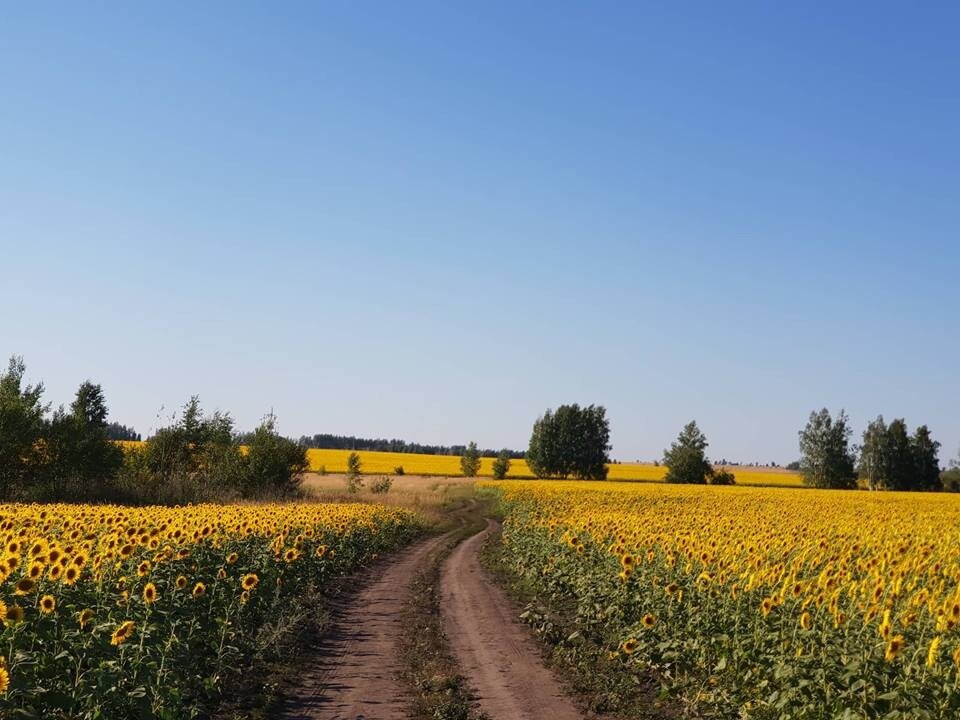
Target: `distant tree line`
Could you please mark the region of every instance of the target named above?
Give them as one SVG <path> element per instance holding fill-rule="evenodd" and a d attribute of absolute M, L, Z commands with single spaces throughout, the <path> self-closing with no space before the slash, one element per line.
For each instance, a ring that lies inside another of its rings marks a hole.
<path fill-rule="evenodd" d="M 175 503 L 243 498 L 282 498 L 296 495 L 307 465 L 305 449 L 276 432 L 275 419 L 269 415 L 255 431 L 247 435 L 243 449 L 229 414 L 217 412 L 205 417 L 195 396 L 188 402 L 178 420 L 163 428 L 141 445 L 125 450 L 112 439 L 106 401 L 101 386 L 88 381 L 81 384 L 69 408 L 61 407 L 51 413 L 49 405 L 42 402 L 43 384 L 26 385 L 23 359 L 14 356 L 0 376 L 0 501 L 106 501 L 133 503 Z M 122 427 L 129 440 L 132 430 Z"/>
<path fill-rule="evenodd" d="M 916 491 L 955 490 L 951 477 L 940 470 L 939 457 L 940 443 L 933 440 L 926 425 L 919 425 L 911 436 L 904 419 L 896 419 L 888 425 L 880 415 L 866 427 L 859 446 L 849 444 L 852 433 L 846 413 L 841 410 L 835 417 L 825 408 L 811 414 L 806 426 L 800 431 L 800 444 L 801 456 L 799 467 L 806 485 L 823 488 L 850 489 L 862 486 L 872 490 L 905 490 Z"/>
<path fill-rule="evenodd" d="M 463 456 L 469 446 L 464 445 L 451 445 L 453 446 L 419 444 L 397 439 L 375 439 L 322 433 L 309 436 L 301 436 L 297 442 L 303 447 L 313 449 L 328 449 L 355 450 L 436 455 Z M 504 450 L 478 449 L 479 456 L 495 458 L 502 454 Z M 525 455 L 523 451 L 506 450 L 511 459 L 522 459 Z"/>

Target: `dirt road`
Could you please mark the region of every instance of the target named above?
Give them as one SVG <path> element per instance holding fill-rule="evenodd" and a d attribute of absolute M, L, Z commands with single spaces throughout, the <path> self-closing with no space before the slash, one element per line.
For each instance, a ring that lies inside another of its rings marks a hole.
<path fill-rule="evenodd" d="M 445 537 L 441 536 L 420 541 L 399 554 L 391 561 L 370 570 L 380 575 L 374 577 L 342 607 L 334 609 L 333 629 L 311 653 L 312 659 L 304 668 L 296 695 L 288 699 L 283 718 L 289 720 L 403 720 L 407 717 L 408 693 L 398 680 L 403 661 L 398 652 L 397 644 L 400 636 L 403 611 L 409 598 L 409 582 L 418 566 Z"/>
<path fill-rule="evenodd" d="M 412 599 L 411 581 L 420 570 L 444 556 L 443 544 L 456 542 L 467 528 L 481 526 L 475 501 L 452 514 L 461 523 L 460 536 L 457 530 L 419 542 L 370 570 L 373 574 L 364 585 L 333 610 L 332 629 L 309 654 L 292 697 L 288 697 L 281 717 L 287 720 L 404 720 L 410 713 L 411 691 L 399 680 L 405 666 L 401 651 L 405 612 Z M 554 676 L 542 665 L 538 648 L 526 629 L 515 620 L 515 608 L 480 566 L 477 551 L 494 524 L 487 519 L 485 529 L 458 544 L 444 561 L 440 578 L 440 605 L 444 632 L 467 684 L 476 691 L 481 712 L 491 720 L 580 720 L 581 715 L 564 695 Z"/>
<path fill-rule="evenodd" d="M 478 551 L 484 539 L 496 525 L 488 519 L 486 530 L 471 537 L 454 549 L 444 566 L 441 583 L 441 605 L 446 633 L 453 651 L 469 684 L 477 691 L 481 710 L 493 720 L 580 720 L 582 715 L 565 695 L 552 673 L 542 664 L 539 651 L 529 632 L 516 621 L 514 608 L 502 590 L 489 579 L 479 562 Z"/>

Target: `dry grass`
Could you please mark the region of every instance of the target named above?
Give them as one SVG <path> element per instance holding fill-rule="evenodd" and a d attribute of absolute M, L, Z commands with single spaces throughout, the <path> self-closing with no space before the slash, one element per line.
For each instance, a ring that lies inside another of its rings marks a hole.
<path fill-rule="evenodd" d="M 312 473 L 307 475 L 302 487 L 308 495 L 323 502 L 365 502 L 402 507 L 416 511 L 430 520 L 446 521 L 446 512 L 453 507 L 466 503 L 474 494 L 475 479 L 460 477 L 444 477 L 411 475 L 391 476 L 393 483 L 388 493 L 372 493 L 369 488 L 376 477 L 363 476 L 364 486 L 356 493 L 348 493 L 346 478 L 343 474 L 320 475 Z"/>

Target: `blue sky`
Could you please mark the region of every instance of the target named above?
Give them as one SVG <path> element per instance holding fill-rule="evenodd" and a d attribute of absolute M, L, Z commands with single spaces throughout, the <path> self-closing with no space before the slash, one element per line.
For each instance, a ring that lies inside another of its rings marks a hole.
<path fill-rule="evenodd" d="M 600 403 L 609 408 L 615 458 L 657 458 L 687 420 L 697 418 L 716 458 L 788 462 L 797 456 L 797 431 L 814 407 L 847 408 L 858 434 L 877 413 L 930 425 L 946 461 L 960 446 L 958 275 L 960 267 L 960 55 L 957 4 L 869 3 L 524 3 L 434 3 L 33 4 L 6 7 L 0 34 L 0 353 L 24 355 L 30 377 L 46 381 L 49 401 L 60 404 L 87 377 L 103 383 L 114 418 L 146 433 L 195 392 L 208 408 L 229 409 L 244 428 L 273 408 L 286 434 L 327 432 L 523 448 L 536 415 L 563 402 Z"/>

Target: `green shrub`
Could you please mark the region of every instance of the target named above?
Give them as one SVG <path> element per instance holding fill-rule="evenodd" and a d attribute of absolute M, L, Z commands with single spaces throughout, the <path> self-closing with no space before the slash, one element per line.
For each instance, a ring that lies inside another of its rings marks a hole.
<path fill-rule="evenodd" d="M 394 481 L 388 476 L 384 475 L 379 477 L 370 484 L 370 492 L 377 494 L 385 494 L 389 492 Z"/>

